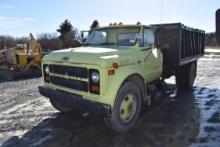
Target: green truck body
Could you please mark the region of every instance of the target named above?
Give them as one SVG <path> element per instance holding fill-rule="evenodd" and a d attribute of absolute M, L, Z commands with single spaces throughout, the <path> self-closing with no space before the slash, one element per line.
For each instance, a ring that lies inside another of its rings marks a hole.
<path fill-rule="evenodd" d="M 154 82 L 171 76 L 176 74 L 179 88 L 190 88 L 193 84 L 196 74 L 196 60 L 203 54 L 204 48 L 201 44 L 205 44 L 202 40 L 204 32 L 200 31 L 190 31 L 198 35 L 193 41 L 197 41 L 199 46 L 194 49 L 199 51 L 193 55 L 188 55 L 192 58 L 187 58 L 184 63 L 180 64 L 183 60 L 178 60 L 178 65 L 173 62 L 169 63 L 170 60 L 166 60 L 165 57 L 168 58 L 169 47 L 164 44 L 175 42 L 175 38 L 170 42 L 161 39 L 164 35 L 161 30 L 167 31 L 167 25 L 159 26 L 154 25 L 150 26 L 140 25 L 112 25 L 114 26 L 103 27 L 95 29 L 91 32 L 83 47 L 65 49 L 52 52 L 44 57 L 42 61 L 43 76 L 44 80 L 44 85 L 39 87 L 40 93 L 49 98 L 53 106 L 62 112 L 74 111 L 76 109 L 85 113 L 94 113 L 104 117 L 106 123 L 117 132 L 123 132 L 128 130 L 134 126 L 140 112 L 141 105 L 145 103 L 150 104 L 151 98 L 148 93 L 147 86 Z M 168 29 L 173 29 L 174 25 L 182 28 L 182 24 L 174 24 Z M 181 74 L 188 75 L 183 78 L 179 78 Z M 182 50 L 178 48 L 179 52 Z M 189 81 L 184 83 L 185 80 Z"/>

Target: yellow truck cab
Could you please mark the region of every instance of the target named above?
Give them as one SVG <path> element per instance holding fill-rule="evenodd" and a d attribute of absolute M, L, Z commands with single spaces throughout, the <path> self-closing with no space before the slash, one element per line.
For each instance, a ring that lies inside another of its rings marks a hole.
<path fill-rule="evenodd" d="M 124 132 L 132 128 L 136 122 L 141 109 L 142 104 L 146 103 L 150 104 L 150 98 L 147 91 L 148 85 L 156 81 L 176 75 L 177 79 L 177 86 L 180 88 L 188 88 L 192 87 L 196 74 L 196 61 L 204 52 L 204 32 L 199 30 L 190 29 L 179 23 L 174 24 L 154 25 L 147 26 L 138 24 L 136 25 L 113 25 L 97 28 L 91 31 L 87 39 L 82 47 L 65 49 L 52 52 L 42 58 L 42 72 L 44 81 L 44 85 L 39 87 L 39 92 L 44 96 L 49 98 L 52 105 L 61 112 L 68 112 L 77 110 L 83 113 L 89 113 L 98 115 L 104 117 L 107 125 L 117 132 Z M 188 46 L 191 37 L 190 32 L 195 37 L 193 41 L 197 41 L 191 54 L 192 47 Z M 183 35 L 184 41 L 181 40 Z M 183 73 L 187 75 L 182 76 Z M 185 54 L 180 54 L 185 52 Z"/>

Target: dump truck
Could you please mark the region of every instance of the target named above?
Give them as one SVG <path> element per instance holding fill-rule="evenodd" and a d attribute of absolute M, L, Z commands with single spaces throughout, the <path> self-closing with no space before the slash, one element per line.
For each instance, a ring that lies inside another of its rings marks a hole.
<path fill-rule="evenodd" d="M 95 114 L 104 118 L 105 123 L 115 131 L 121 133 L 127 131 L 133 127 L 137 121 L 142 107 L 146 107 L 150 105 L 154 98 L 150 94 L 150 87 L 153 85 L 158 85 L 158 82 L 163 80 L 172 76 L 176 76 L 176 84 L 178 89 L 185 90 L 192 88 L 196 77 L 197 69 L 197 60 L 204 55 L 204 42 L 205 32 L 201 30 L 191 28 L 186 26 L 181 23 L 164 24 L 144 25 L 139 23 L 134 25 L 124 25 L 120 23 L 119 25 L 115 24 L 110 24 L 109 26 L 96 28 L 92 30 L 83 46 L 76 48 L 70 48 L 51 52 L 42 59 L 42 70 L 44 85 L 38 87 L 40 94 L 48 98 L 53 106 L 55 108 L 63 113 L 67 113 L 77 111 L 83 113 Z"/>
<path fill-rule="evenodd" d="M 30 33 L 29 41 L 25 44 L 17 44 L 17 46 L 12 48 L 6 49 L 0 51 L 0 78 L 7 80 L 14 80 L 27 77 L 41 75 L 41 56 L 42 58 L 41 49 L 41 45 L 35 40 L 34 36 Z"/>

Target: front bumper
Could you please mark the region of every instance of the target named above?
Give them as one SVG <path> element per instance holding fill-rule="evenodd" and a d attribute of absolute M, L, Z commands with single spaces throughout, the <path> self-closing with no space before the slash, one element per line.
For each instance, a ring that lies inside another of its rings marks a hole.
<path fill-rule="evenodd" d="M 67 107 L 68 107 L 79 110 L 81 112 L 85 113 L 89 113 L 94 114 L 100 116 L 109 116 L 111 113 L 111 106 L 109 105 L 104 104 L 88 100 L 82 98 L 82 96 L 73 94 L 66 92 L 58 90 L 54 90 L 43 86 L 39 86 L 38 88 L 41 95 L 42 95 L 57 102 L 58 103 Z"/>

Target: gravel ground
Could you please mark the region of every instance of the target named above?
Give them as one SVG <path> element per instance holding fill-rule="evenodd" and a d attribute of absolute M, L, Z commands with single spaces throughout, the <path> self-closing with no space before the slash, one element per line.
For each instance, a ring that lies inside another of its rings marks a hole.
<path fill-rule="evenodd" d="M 220 147 L 220 59 L 204 58 L 199 60 L 198 65 L 198 73 L 193 91 L 181 92 L 176 91 L 173 77 L 167 80 L 167 87 L 157 92 L 155 96 L 157 99 L 151 107 L 143 108 L 140 118 L 135 128 L 124 134 L 117 134 L 108 129 L 105 125 L 102 119 L 92 116 L 68 115 L 63 115 L 53 109 L 47 99 L 38 94 L 37 86 L 44 84 L 40 78 L 0 83 L 0 146 L 7 147 L 13 146 L 17 147 L 36 146 L 86 146 L 95 147 L 102 146 L 119 147 L 123 146 L 132 147 L 150 147 L 154 146 L 167 147 L 207 146 Z"/>

